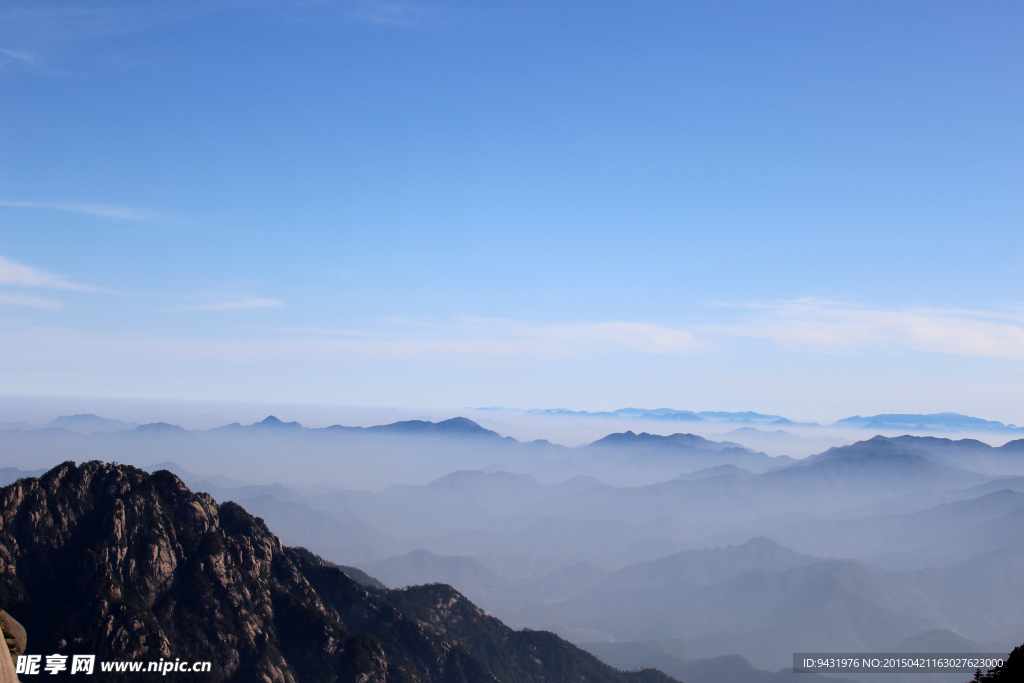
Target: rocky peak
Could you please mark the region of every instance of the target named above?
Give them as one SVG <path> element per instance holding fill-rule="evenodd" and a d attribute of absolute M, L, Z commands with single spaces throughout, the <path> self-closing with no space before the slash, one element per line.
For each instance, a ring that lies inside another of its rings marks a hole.
<path fill-rule="evenodd" d="M 447 646 L 410 621 L 406 629 L 432 653 L 433 667 L 405 673 L 401 665 L 392 665 L 378 641 L 368 634 L 355 637 L 375 620 L 403 621 L 400 614 L 337 571 L 323 565 L 317 570 L 331 575 L 332 589 L 344 591 L 353 629 L 342 622 L 337 609 L 324 603 L 298 566 L 312 567 L 320 561 L 285 549 L 265 525 L 232 502 L 217 505 L 209 495 L 192 493 L 174 474 L 163 470 L 151 475 L 130 466 L 92 462 L 79 466 L 66 462 L 38 479 L 25 479 L 0 490 L 0 599 L 7 610 L 27 627 L 30 653 L 96 654 L 99 659 L 152 660 L 174 657 L 211 661 L 218 679 L 276 681 L 337 680 L 358 674 L 368 681 L 411 675 L 422 680 L 439 680 L 446 664 Z"/>
<path fill-rule="evenodd" d="M 38 478 L 22 479 L 0 490 L 0 604 L 28 630 L 28 654 L 94 654 L 99 661 L 180 659 L 213 663 L 208 679 L 192 673 L 190 680 L 279 683 L 354 681 L 361 683 L 497 683 L 499 670 L 505 683 L 557 683 L 562 680 L 626 683 L 641 675 L 616 671 L 549 633 L 541 652 L 506 645 L 512 631 L 451 589 L 414 592 L 368 590 L 341 571 L 302 548 L 285 548 L 263 523 L 233 502 L 218 505 L 209 495 L 192 493 L 175 474 L 162 470 L 151 475 L 130 466 L 92 462 L 79 465 L 67 462 Z M 496 635 L 483 641 L 465 637 L 470 622 Z M 551 671 L 580 671 L 579 660 L 589 675 L 551 676 Z M 544 665 L 508 666 L 525 656 Z M 669 678 L 647 672 L 642 679 L 662 683 Z M 391 599 L 408 604 L 408 617 Z M 133 675 L 133 681 L 146 681 L 146 675 Z"/>

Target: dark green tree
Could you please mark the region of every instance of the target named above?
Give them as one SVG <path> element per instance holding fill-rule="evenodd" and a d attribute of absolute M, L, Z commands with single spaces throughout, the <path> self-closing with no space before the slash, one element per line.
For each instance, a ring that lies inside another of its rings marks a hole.
<path fill-rule="evenodd" d="M 982 673 L 980 669 L 976 671 L 971 683 L 1017 683 L 1024 680 L 1024 643 L 1013 650 L 1003 665 L 991 669 L 986 673 Z"/>

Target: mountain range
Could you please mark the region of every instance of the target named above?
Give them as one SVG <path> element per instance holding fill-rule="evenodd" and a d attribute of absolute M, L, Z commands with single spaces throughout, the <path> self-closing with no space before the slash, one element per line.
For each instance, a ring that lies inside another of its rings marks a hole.
<path fill-rule="evenodd" d="M 573 411 L 566 409 L 533 409 L 525 412 L 534 415 L 608 418 L 628 418 L 683 422 L 735 422 L 765 424 L 794 424 L 778 415 L 767 415 L 754 412 L 689 411 L 664 408 L 654 409 L 624 408 L 618 410 L 602 412 Z"/>
<path fill-rule="evenodd" d="M 0 471 L 6 481 L 23 487 L 46 457 L 98 456 L 146 465 L 153 480 L 173 475 L 188 486 L 257 516 L 286 546 L 304 546 L 377 592 L 433 583 L 448 584 L 512 628 L 548 629 L 575 643 L 682 641 L 689 663 L 700 659 L 741 672 L 732 654 L 761 669 L 783 669 L 797 642 L 808 649 L 891 648 L 929 632 L 946 632 L 1000 650 L 1024 638 L 1024 508 L 1023 439 L 994 448 L 978 440 L 911 436 L 877 437 L 828 449 L 802 460 L 768 456 L 728 439 L 718 441 L 691 434 L 658 435 L 624 430 L 577 448 L 505 438 L 468 420 L 396 423 L 381 429 L 316 429 L 272 419 L 197 433 L 161 423 L 126 430 L 81 434 L 59 428 L 0 433 L 0 448 L 25 468 Z M 294 472 L 311 475 L 305 481 L 284 478 Z M 366 481 L 388 482 L 374 489 Z"/>
<path fill-rule="evenodd" d="M 654 409 L 632 408 L 593 412 L 564 409 L 535 409 L 520 411 L 493 407 L 487 408 L 466 409 L 478 412 L 489 411 L 521 412 L 533 416 L 646 420 L 663 422 L 719 423 L 748 425 L 752 427 L 804 427 L 813 428 L 825 426 L 862 429 L 878 431 L 1001 432 L 1024 431 L 1024 427 L 951 412 L 924 414 L 881 414 L 869 416 L 854 415 L 825 425 L 814 422 L 797 422 L 781 416 L 754 412 L 696 411 L 661 408 Z M 0 422 L 0 430 L 21 429 L 64 429 L 85 434 L 103 431 L 115 431 L 137 428 L 139 423 L 104 418 L 93 414 L 77 414 L 58 417 L 42 425 L 34 426 L 25 421 Z M 347 427 L 335 425 L 326 429 L 366 430 L 381 433 L 451 433 L 464 430 L 459 421 L 471 422 L 465 418 L 455 418 L 436 423 L 423 420 L 414 420 L 370 427 Z M 249 427 L 281 427 L 300 428 L 299 422 L 283 422 L 272 416 L 268 419 Z M 212 430 L 232 430 L 244 427 L 239 423 L 232 423 Z"/>
<path fill-rule="evenodd" d="M 408 483 L 424 483 L 456 470 L 497 469 L 531 474 L 549 482 L 584 474 L 624 484 L 651 483 L 727 462 L 759 473 L 792 461 L 788 458 L 775 458 L 731 442 L 717 442 L 694 435 L 680 434 L 664 437 L 624 432 L 612 449 L 607 438 L 593 445 L 571 448 L 540 440 L 522 442 L 487 429 L 464 417 L 437 422 L 414 420 L 371 427 L 306 428 L 296 422 L 284 422 L 271 416 L 251 425 L 232 424 L 209 430 L 187 430 L 161 422 L 115 431 L 97 431 L 87 434 L 54 428 L 0 430 L 0 447 L 18 453 L 22 468 L 53 466 L 55 457 L 85 460 L 97 458 L 147 466 L 155 462 L 173 461 L 192 471 L 207 470 L 215 462 L 222 476 L 241 471 L 265 480 L 314 486 L 326 481 L 345 482 L 344 488 L 371 489 L 393 484 L 398 474 Z M 291 466 L 297 452 L 302 454 L 303 468 Z"/>
<path fill-rule="evenodd" d="M 778 427 L 785 426 L 822 427 L 818 422 L 797 422 L 781 416 L 754 412 L 694 411 L 663 408 L 655 409 L 624 408 L 616 410 L 598 412 L 576 411 L 565 409 L 535 409 L 524 411 L 530 415 L 558 417 L 631 419 L 701 423 L 716 422 Z M 918 431 L 1005 432 L 1024 431 L 1024 429 L 1015 425 L 949 412 L 928 414 L 882 414 L 871 416 L 853 416 L 841 419 L 824 426 L 864 429 L 879 431 Z"/>
<path fill-rule="evenodd" d="M 815 558 L 797 554 L 763 537 L 738 546 L 685 552 L 659 560 L 628 566 L 569 599 L 553 603 L 537 603 L 518 612 L 515 622 L 536 628 L 551 628 L 580 642 L 601 639 L 614 642 L 682 639 L 689 658 L 716 657 L 738 652 L 758 666 L 774 670 L 785 666 L 793 652 L 894 652 L 930 632 L 973 633 L 979 640 L 1004 647 L 1007 634 L 1020 635 L 1024 626 L 1024 583 L 1020 573 L 1024 550 L 1007 550 L 944 570 L 887 573 L 858 561 Z M 973 644 L 976 652 L 998 651 L 995 646 Z M 954 639 L 945 646 L 962 647 L 964 641 Z M 970 600 L 984 609 L 970 609 Z"/>
<path fill-rule="evenodd" d="M 907 429 L 926 430 L 932 428 L 986 431 L 990 430 L 1009 431 L 1021 429 L 1015 425 L 983 419 L 950 412 L 929 414 L 881 414 L 867 417 L 855 416 L 839 420 L 833 424 L 840 426 L 850 426 L 873 430 L 903 430 Z"/>
<path fill-rule="evenodd" d="M 162 470 L 151 475 L 128 466 L 92 462 L 79 466 L 66 462 L 38 478 L 23 479 L 0 490 L 0 560 L 0 602 L 28 631 L 28 653 L 93 654 L 100 660 L 156 661 L 176 659 L 212 662 L 212 672 L 193 679 L 285 683 L 342 681 L 385 682 L 523 683 L 580 680 L 614 683 L 670 683 L 670 678 L 655 670 L 620 672 L 548 631 L 514 631 L 483 612 L 449 586 L 437 585 L 394 591 L 369 588 L 302 548 L 285 548 L 261 521 L 234 503 L 217 504 L 209 495 L 192 493 L 174 474 Z M 119 680 L 118 675 L 97 672 L 93 680 Z M 140 674 L 132 680 L 162 680 L 157 674 Z"/>
<path fill-rule="evenodd" d="M 584 474 L 556 484 L 543 484 L 529 475 L 465 470 L 447 474 L 426 485 L 397 485 L 380 491 L 306 490 L 280 486 L 252 486 L 191 473 L 166 461 L 158 467 L 173 469 L 190 484 L 221 499 L 238 501 L 269 521 L 291 543 L 306 545 L 335 561 L 350 564 L 369 563 L 415 550 L 428 550 L 440 556 L 473 556 L 502 576 L 538 578 L 559 568 L 586 561 L 608 572 L 638 561 L 663 557 L 696 544 L 733 543 L 768 534 L 810 554 L 865 559 L 921 546 L 913 543 L 894 544 L 898 534 L 876 534 L 872 552 L 857 544 L 858 533 L 834 534 L 832 545 L 819 545 L 815 539 L 828 537 L 828 529 L 844 523 L 834 515 L 861 519 L 868 530 L 875 516 L 894 529 L 907 529 L 899 515 L 1020 486 L 1013 477 L 999 479 L 948 465 L 949 440 L 874 439 L 758 474 L 725 464 L 659 483 L 639 486 L 611 486 Z M 1001 546 L 997 536 L 1011 538 L 1014 530 L 1011 517 L 985 533 L 976 530 L 977 544 L 959 544 L 963 548 L 995 549 Z M 639 452 L 627 447 L 599 454 L 629 463 Z M 992 450 L 1005 467 L 1013 466 L 1012 444 Z M 729 446 L 703 451 L 702 459 L 729 455 Z M 914 537 L 923 541 L 932 537 L 922 533 Z M 591 448 L 578 449 L 586 458 Z"/>

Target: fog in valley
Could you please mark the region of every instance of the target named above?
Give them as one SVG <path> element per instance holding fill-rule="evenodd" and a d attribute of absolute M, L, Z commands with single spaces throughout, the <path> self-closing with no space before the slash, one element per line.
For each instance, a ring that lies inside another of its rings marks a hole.
<path fill-rule="evenodd" d="M 289 545 L 304 546 L 332 562 L 358 570 L 392 588 L 440 581 L 453 586 L 482 608 L 514 627 L 551 630 L 621 668 L 655 666 L 682 680 L 759 680 L 757 669 L 774 672 L 792 665 L 793 652 L 1007 652 L 1024 640 L 1024 436 L 1017 427 L 952 415 L 859 417 L 824 426 L 757 414 L 627 410 L 603 414 L 488 409 L 462 411 L 470 417 L 407 419 L 377 424 L 310 427 L 273 417 L 194 430 L 167 422 L 139 423 L 87 414 L 68 415 L 38 423 L 5 421 L 0 440 L 5 462 L 4 484 L 68 460 L 103 460 L 172 471 L 194 490 L 240 503 Z M 602 430 L 603 434 L 584 443 L 571 440 Z M 961 680 L 963 675 L 933 675 L 933 680 Z M 546 426 L 557 439 L 536 439 Z"/>

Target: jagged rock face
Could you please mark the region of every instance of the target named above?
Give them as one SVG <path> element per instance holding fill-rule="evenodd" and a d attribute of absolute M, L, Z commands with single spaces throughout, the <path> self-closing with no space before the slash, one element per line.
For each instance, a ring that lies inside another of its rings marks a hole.
<path fill-rule="evenodd" d="M 504 683 L 530 683 L 558 681 L 586 681 L 590 683 L 677 683 L 660 671 L 649 669 L 623 673 L 605 665 L 590 654 L 549 632 L 529 630 L 516 631 L 484 612 L 450 586 L 442 584 L 432 584 L 385 592 L 387 598 L 408 616 L 430 626 L 447 640 L 489 664 L 491 670 Z"/>
<path fill-rule="evenodd" d="M 39 479 L 26 479 L 0 490 L 0 604 L 27 627 L 29 653 L 95 654 L 99 660 L 151 660 L 174 658 L 212 661 L 214 671 L 207 680 L 297 683 L 332 681 L 383 683 L 391 681 L 494 683 L 488 668 L 423 625 L 407 619 L 391 605 L 302 549 L 286 549 L 262 522 L 232 502 L 218 505 L 207 494 L 192 494 L 176 476 L 164 471 L 151 475 L 131 467 L 93 462 L 78 466 L 65 462 Z"/>

